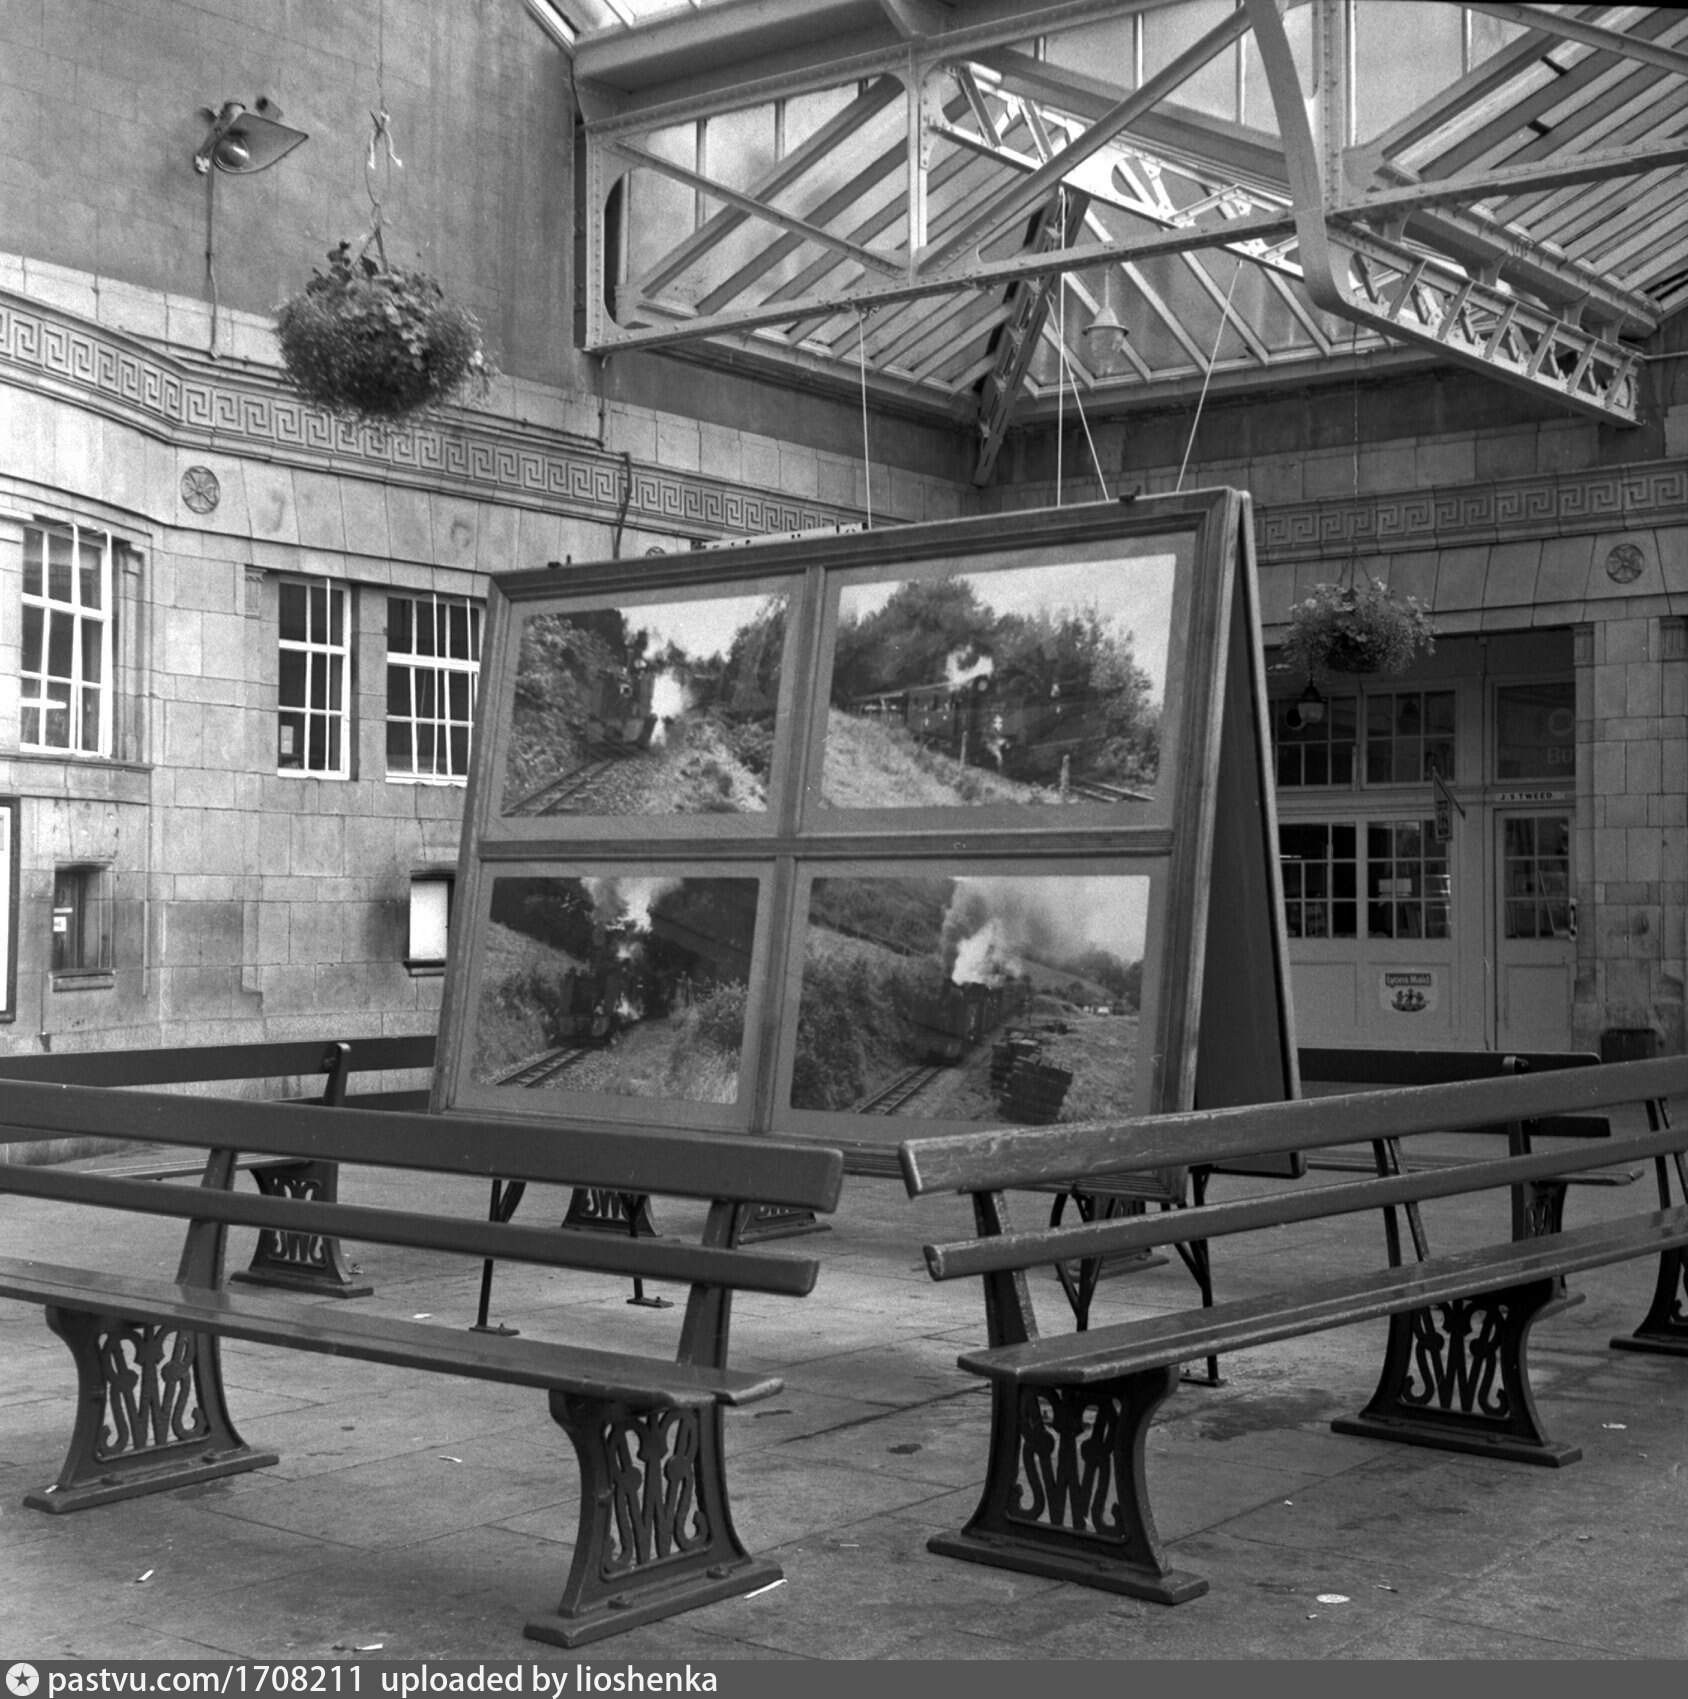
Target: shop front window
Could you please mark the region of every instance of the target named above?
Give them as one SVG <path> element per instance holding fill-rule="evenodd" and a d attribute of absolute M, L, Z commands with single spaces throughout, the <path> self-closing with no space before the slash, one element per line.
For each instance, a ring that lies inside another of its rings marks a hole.
<path fill-rule="evenodd" d="M 1575 775 L 1575 684 L 1568 680 L 1497 688 L 1496 695 L 1496 732 L 1495 775 L 1498 780 L 1540 780 L 1571 783 Z"/>
<path fill-rule="evenodd" d="M 1435 842 L 1432 820 L 1374 822 L 1367 826 L 1367 932 L 1372 938 L 1445 939 L 1451 936 L 1451 888 L 1446 846 Z"/>
<path fill-rule="evenodd" d="M 1424 784 L 1435 774 L 1450 782 L 1454 777 L 1455 692 L 1449 691 L 1403 691 L 1371 693 L 1366 698 L 1366 784 Z"/>
<path fill-rule="evenodd" d="M 1351 823 L 1295 822 L 1279 826 L 1280 861 L 1288 937 L 1301 939 L 1352 938 L 1357 935 L 1357 827 Z"/>
<path fill-rule="evenodd" d="M 1277 784 L 1281 787 L 1353 786 L 1355 774 L 1357 702 L 1354 696 L 1331 696 L 1324 701 L 1322 718 L 1310 719 L 1300 698 L 1274 701 L 1272 723 Z"/>

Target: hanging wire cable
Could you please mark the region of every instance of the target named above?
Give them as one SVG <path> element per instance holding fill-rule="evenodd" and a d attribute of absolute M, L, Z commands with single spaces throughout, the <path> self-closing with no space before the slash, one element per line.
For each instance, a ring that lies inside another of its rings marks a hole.
<path fill-rule="evenodd" d="M 1099 456 L 1082 403 L 1075 372 L 1063 346 L 1062 351 L 1062 362 L 1068 380 L 1071 384 L 1075 403 L 1089 448 L 1103 499 L 1109 499 L 1109 493 Z"/>
<path fill-rule="evenodd" d="M 1226 295 L 1219 326 L 1217 330 L 1180 470 L 1174 494 L 1181 491 L 1216 361 L 1220 341 L 1230 317 L 1231 302 L 1237 280 L 1244 268 L 1240 259 L 1235 264 L 1230 286 Z"/>
<path fill-rule="evenodd" d="M 861 404 L 866 528 L 871 529 L 873 525 L 873 516 L 871 490 L 871 463 L 869 443 L 869 424 L 865 348 L 865 333 L 866 313 L 858 306 L 858 349 Z"/>
<path fill-rule="evenodd" d="M 1064 439 L 1064 406 L 1065 384 L 1058 369 L 1055 505 L 1058 509 L 1062 504 L 1064 472 L 1063 463 Z M 1057 274 L 1058 305 L 1057 312 L 1057 343 L 1062 367 L 1065 363 L 1065 316 L 1066 276 L 1064 272 Z M 1064 218 L 1065 190 L 1061 195 Z"/>

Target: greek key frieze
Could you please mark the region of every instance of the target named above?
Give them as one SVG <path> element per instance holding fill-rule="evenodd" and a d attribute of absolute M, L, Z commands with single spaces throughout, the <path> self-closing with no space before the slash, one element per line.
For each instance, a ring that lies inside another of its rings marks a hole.
<path fill-rule="evenodd" d="M 249 372 L 219 376 L 116 332 L 13 298 L 0 301 L 0 376 L 8 369 L 28 387 L 45 379 L 81 390 L 87 405 L 169 439 L 215 437 L 222 452 L 313 463 L 330 454 L 346 469 L 360 468 L 375 477 L 400 472 L 431 482 L 443 476 L 476 487 L 467 492 L 613 516 L 620 510 L 624 472 L 620 457 L 588 445 L 533 439 L 538 432 L 483 420 L 423 421 L 397 430 L 336 418 L 302 404 L 288 391 Z M 801 530 L 855 518 L 854 512 L 813 501 L 744 500 L 741 491 L 700 474 L 637 467 L 628 518 L 715 531 Z"/>

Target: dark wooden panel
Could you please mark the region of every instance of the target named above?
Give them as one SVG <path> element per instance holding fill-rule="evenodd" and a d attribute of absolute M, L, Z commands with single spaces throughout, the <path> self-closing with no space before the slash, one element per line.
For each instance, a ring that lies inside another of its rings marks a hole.
<path fill-rule="evenodd" d="M 1495 1078 L 1521 1073 L 1537 1073 L 1599 1064 L 1599 1055 L 1589 1052 L 1480 1052 L 1476 1051 L 1363 1049 L 1339 1047 L 1300 1047 L 1300 1074 L 1304 1081 L 1383 1086 L 1425 1085 Z"/>
<path fill-rule="evenodd" d="M 646 1193 L 778 1203 L 833 1210 L 842 1184 L 842 1158 L 837 1150 L 781 1139 L 542 1121 L 529 1121 L 340 1108 L 329 1116 L 307 1105 L 208 1098 L 0 1079 L 0 1126 L 17 1139 L 80 1135 L 475 1175 Z"/>
<path fill-rule="evenodd" d="M 1095 1384 L 1125 1373 L 1236 1350 L 1423 1307 L 1452 1299 L 1688 1246 L 1687 1206 L 1382 1271 L 1363 1277 L 1344 1276 L 1319 1282 L 1288 1295 L 1279 1293 L 996 1349 L 967 1352 L 958 1363 L 970 1372 L 1013 1383 Z"/>
<path fill-rule="evenodd" d="M 1673 1057 L 1463 1083 L 1402 1088 L 1209 1111 L 1029 1129 L 1003 1128 L 905 1141 L 900 1148 L 905 1184 L 912 1196 L 943 1190 L 998 1189 L 1107 1173 L 1226 1162 L 1238 1157 L 1317 1148 L 1600 1109 L 1688 1093 L 1688 1057 Z"/>
<path fill-rule="evenodd" d="M 0 1078 L 94 1086 L 136 1086 L 270 1078 L 324 1073 L 332 1060 L 332 1043 L 345 1041 L 350 1047 L 350 1072 L 432 1069 L 436 1044 L 434 1034 L 217 1046 L 80 1052 L 0 1058 Z"/>
<path fill-rule="evenodd" d="M 1624 1139 L 1595 1151 L 1559 1152 L 1449 1166 L 1387 1179 L 1314 1187 L 1166 1213 L 1121 1218 L 1067 1227 L 1035 1230 L 924 1247 L 928 1269 L 934 1279 L 949 1279 L 1007 1269 L 1036 1267 L 1076 1258 L 1122 1254 L 1174 1243 L 1188 1243 L 1290 1223 L 1501 1187 L 1637 1160 L 1681 1149 L 1688 1138 L 1679 1128 Z"/>
<path fill-rule="evenodd" d="M 748 1402 L 778 1393 L 783 1384 L 778 1377 L 642 1358 L 519 1337 L 506 1337 L 378 1316 L 342 1305 L 307 1304 L 248 1293 L 129 1278 L 13 1258 L 0 1259 L 0 1297 L 140 1320 L 168 1320 L 225 1337 L 486 1380 L 544 1388 L 565 1387 L 581 1396 L 628 1401 L 640 1406 Z"/>
<path fill-rule="evenodd" d="M 180 1187 L 45 1166 L 0 1163 L 0 1192 L 55 1199 L 132 1212 L 422 1248 L 481 1258 L 510 1260 L 688 1283 L 698 1281 L 797 1297 L 811 1292 L 818 1274 L 817 1261 L 775 1253 L 707 1247 L 671 1239 L 634 1237 L 454 1219 L 381 1208 L 194 1187 Z"/>

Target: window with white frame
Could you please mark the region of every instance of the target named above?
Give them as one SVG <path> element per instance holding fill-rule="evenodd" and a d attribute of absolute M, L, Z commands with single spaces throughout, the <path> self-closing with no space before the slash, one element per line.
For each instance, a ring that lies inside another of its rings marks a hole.
<path fill-rule="evenodd" d="M 458 595 L 389 596 L 387 630 L 387 777 L 400 781 L 463 783 L 467 778 L 471 729 L 480 662 L 482 613 L 480 605 Z"/>
<path fill-rule="evenodd" d="M 319 582 L 282 582 L 279 586 L 278 768 L 279 772 L 334 777 L 347 777 L 348 596 L 345 587 Z"/>
<path fill-rule="evenodd" d="M 20 744 L 24 749 L 61 751 L 79 755 L 110 755 L 112 747 L 113 701 L 113 541 L 109 534 L 73 525 L 26 525 L 23 535 L 22 649 L 20 671 Z"/>

